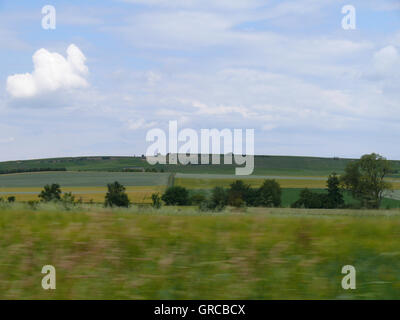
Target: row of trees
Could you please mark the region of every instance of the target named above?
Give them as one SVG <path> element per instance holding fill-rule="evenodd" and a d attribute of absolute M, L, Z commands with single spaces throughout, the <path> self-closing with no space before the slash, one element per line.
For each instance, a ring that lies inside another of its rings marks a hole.
<path fill-rule="evenodd" d="M 350 162 L 346 167 L 344 174 L 339 177 L 334 173 L 329 176 L 327 183 L 327 193 L 319 193 L 313 192 L 308 189 L 303 189 L 300 194 L 300 198 L 296 202 L 292 204 L 292 207 L 317 208 L 340 208 L 345 206 L 343 195 L 345 191 L 349 192 L 354 198 L 359 201 L 359 206 L 363 208 L 379 208 L 385 193 L 392 189 L 392 184 L 383 179 L 391 172 L 390 162 L 379 154 L 372 153 L 362 156 L 359 160 Z"/>
<path fill-rule="evenodd" d="M 368 208 L 379 208 L 381 204 L 384 194 L 392 188 L 391 184 L 383 179 L 391 172 L 390 162 L 380 155 L 374 153 L 362 156 L 359 160 L 350 162 L 346 167 L 344 173 L 339 177 L 335 172 L 328 176 L 326 192 L 314 192 L 306 188 L 301 191 L 299 199 L 290 206 L 296 208 L 324 208 L 329 209 L 346 207 L 344 199 L 344 193 L 348 192 L 360 203 L 359 207 Z M 276 180 L 266 179 L 260 188 L 252 188 L 247 184 L 240 180 L 233 182 L 228 189 L 217 187 L 213 189 L 209 197 L 195 193 L 191 195 L 188 190 L 182 187 L 178 186 L 168 188 L 163 195 L 153 194 L 152 198 L 153 202 L 153 206 L 157 208 L 161 206 L 161 200 L 167 205 L 188 205 L 199 204 L 201 209 L 220 210 L 227 205 L 238 207 L 245 206 L 255 207 L 259 206 L 270 207 L 279 207 L 281 204 L 281 198 L 282 192 L 279 184 Z"/>
<path fill-rule="evenodd" d="M 73 196 L 71 192 L 62 194 L 61 188 L 59 184 L 53 184 L 49 185 L 46 185 L 39 195 L 40 202 L 58 202 L 62 203 L 66 206 L 72 205 L 77 202 L 81 202 L 81 200 L 75 201 L 75 197 Z M 125 191 L 126 191 L 125 187 L 118 182 L 112 183 L 107 185 L 108 192 L 106 193 L 104 205 L 107 207 L 111 207 L 115 206 L 120 207 L 130 207 L 130 201 Z"/>
<path fill-rule="evenodd" d="M 241 180 L 238 180 L 232 183 L 229 188 L 215 187 L 211 192 L 210 196 L 200 193 L 190 193 L 186 188 L 179 186 L 175 186 L 168 188 L 162 196 L 158 194 L 153 194 L 152 197 L 154 207 L 159 208 L 161 205 L 161 200 L 167 205 L 198 205 L 203 210 L 221 210 L 227 205 L 238 207 L 251 206 L 277 207 L 281 205 L 281 196 L 282 192 L 279 184 L 274 180 L 266 179 L 260 188 L 252 188 Z"/>
<path fill-rule="evenodd" d="M 327 184 L 327 193 L 321 193 L 313 192 L 306 188 L 301 191 L 299 199 L 290 206 L 293 208 L 323 208 L 330 209 L 344 207 L 345 204 L 343 195 L 343 191 L 340 186 L 340 181 L 337 175 L 334 173 L 328 177 Z"/>
<path fill-rule="evenodd" d="M 55 171 L 66 171 L 66 168 L 45 168 L 39 167 L 41 168 L 27 168 L 9 169 L 4 169 L 0 170 L 0 174 L 8 174 L 21 173 L 36 172 Z"/>

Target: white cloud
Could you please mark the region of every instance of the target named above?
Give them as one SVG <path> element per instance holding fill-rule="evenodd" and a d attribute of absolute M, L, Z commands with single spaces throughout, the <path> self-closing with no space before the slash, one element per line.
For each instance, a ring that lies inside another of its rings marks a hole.
<path fill-rule="evenodd" d="M 13 137 L 9 137 L 7 138 L 0 138 L 0 143 L 10 143 L 15 141 L 15 138 Z"/>
<path fill-rule="evenodd" d="M 85 64 L 86 58 L 79 48 L 72 43 L 67 50 L 67 59 L 55 52 L 50 52 L 43 48 L 36 51 L 32 57 L 34 68 L 33 73 L 18 74 L 12 75 L 7 78 L 7 90 L 10 95 L 16 98 L 24 98 L 33 97 L 45 93 L 55 91 L 59 89 L 67 89 L 87 87 L 88 83 L 85 78 L 88 73 L 88 69 Z"/>
<path fill-rule="evenodd" d="M 128 129 L 131 130 L 147 129 L 153 127 L 158 123 L 154 122 L 156 121 L 146 122 L 146 120 L 142 118 L 140 119 L 134 120 L 130 119 L 127 121 Z"/>
<path fill-rule="evenodd" d="M 400 65 L 400 55 L 397 49 L 394 46 L 390 45 L 381 49 L 374 54 L 373 60 L 375 69 L 378 74 L 382 76 L 388 75 L 392 75 L 394 72 L 398 72 Z"/>

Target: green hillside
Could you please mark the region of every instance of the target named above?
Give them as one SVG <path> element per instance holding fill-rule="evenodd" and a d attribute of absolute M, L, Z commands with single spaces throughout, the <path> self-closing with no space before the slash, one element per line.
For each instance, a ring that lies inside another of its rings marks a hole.
<path fill-rule="evenodd" d="M 112 171 L 135 170 L 144 170 L 147 168 L 154 168 L 158 171 L 190 173 L 195 173 L 234 174 L 236 165 L 160 165 L 152 166 L 148 164 L 145 158 L 139 157 L 118 157 L 99 156 L 95 157 L 81 157 L 59 158 L 17 161 L 0 162 L 0 171 L 15 170 L 49 169 L 64 168 L 68 171 Z M 351 159 L 290 156 L 255 156 L 255 169 L 253 174 L 260 175 L 270 174 L 307 176 L 318 175 L 327 175 L 334 171 L 338 173 L 342 173 L 346 165 Z M 394 172 L 393 176 L 399 176 L 400 168 L 400 161 L 392 161 Z M 221 164 L 223 160 L 221 156 Z"/>

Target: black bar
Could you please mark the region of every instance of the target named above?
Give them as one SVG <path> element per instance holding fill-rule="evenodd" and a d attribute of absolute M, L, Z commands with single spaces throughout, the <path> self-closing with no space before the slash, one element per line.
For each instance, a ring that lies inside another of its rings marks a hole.
<path fill-rule="evenodd" d="M 382 312 L 389 314 L 399 309 L 400 301 L 315 301 L 288 301 L 276 300 L 272 301 L 236 300 L 181 300 L 177 301 L 163 300 L 109 301 L 46 301 L 40 300 L 38 301 L 0 301 L 0 307 L 3 312 L 9 311 L 14 317 L 22 314 L 31 316 L 35 314 L 42 315 L 52 315 L 56 317 L 60 315 L 75 318 L 84 316 L 88 317 L 99 316 L 114 319 L 119 319 L 121 315 L 126 315 L 130 319 L 189 319 L 276 319 L 297 316 L 317 317 L 323 319 L 328 316 L 340 319 L 354 316 L 358 318 L 363 315 L 374 316 L 382 316 Z"/>

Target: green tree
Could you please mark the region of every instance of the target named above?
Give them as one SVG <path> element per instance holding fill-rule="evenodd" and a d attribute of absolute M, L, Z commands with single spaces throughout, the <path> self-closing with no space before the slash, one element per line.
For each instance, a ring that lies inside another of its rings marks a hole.
<path fill-rule="evenodd" d="M 359 160 L 349 163 L 345 169 L 345 173 L 341 177 L 341 183 L 345 189 L 351 192 L 354 198 L 358 199 L 364 207 L 371 208 L 379 208 L 384 192 L 392 188 L 392 185 L 384 180 L 385 176 L 391 171 L 391 167 L 389 161 L 385 158 L 378 154 L 373 153 L 371 154 L 363 155 Z"/>
<path fill-rule="evenodd" d="M 259 203 L 261 206 L 270 207 L 279 207 L 281 204 L 281 195 L 282 193 L 281 188 L 278 182 L 272 179 L 266 179 L 263 184 L 259 189 Z"/>
<path fill-rule="evenodd" d="M 328 194 L 328 202 L 326 206 L 329 208 L 336 208 L 340 207 L 344 205 L 344 202 L 342 190 L 340 187 L 340 180 L 336 174 L 337 173 L 332 173 L 328 178 L 327 182 Z"/>
<path fill-rule="evenodd" d="M 164 201 L 166 205 L 188 205 L 190 204 L 189 197 L 189 193 L 187 189 L 183 187 L 177 186 L 172 186 L 174 187 L 169 187 L 162 196 L 162 200 Z"/>
<path fill-rule="evenodd" d="M 250 185 L 245 184 L 242 180 L 237 180 L 231 184 L 229 189 L 228 192 L 228 204 L 234 206 L 238 206 L 239 202 L 241 204 L 246 203 L 246 200 L 248 200 L 249 192 L 251 192 L 250 189 Z"/>
<path fill-rule="evenodd" d="M 213 210 L 215 210 L 220 211 L 224 209 L 228 202 L 227 190 L 222 187 L 216 187 L 214 188 L 213 188 L 211 196 L 211 206 Z"/>
<path fill-rule="evenodd" d="M 115 182 L 107 185 L 108 191 L 105 197 L 105 206 L 107 207 L 111 207 L 115 206 L 120 207 L 128 207 L 130 206 L 130 202 L 128 196 L 125 191 L 125 187 L 118 182 L 117 181 Z"/>
<path fill-rule="evenodd" d="M 39 195 L 39 197 L 42 202 L 59 201 L 61 198 L 61 189 L 59 184 L 52 184 L 50 185 L 48 184 L 44 186 L 44 188 Z"/>

